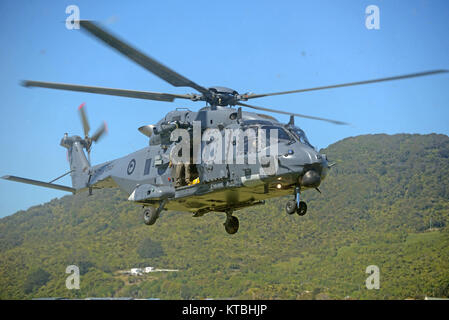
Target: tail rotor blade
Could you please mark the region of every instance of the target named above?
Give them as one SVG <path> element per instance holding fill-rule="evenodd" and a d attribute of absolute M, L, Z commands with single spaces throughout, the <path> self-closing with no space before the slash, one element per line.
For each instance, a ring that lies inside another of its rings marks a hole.
<path fill-rule="evenodd" d="M 95 132 L 91 138 L 92 141 L 97 142 L 99 141 L 102 136 L 106 133 L 107 133 L 107 125 L 105 121 L 100 128 Z"/>
<path fill-rule="evenodd" d="M 84 110 L 85 103 L 82 103 L 78 108 L 80 115 L 83 127 L 83 129 L 85 137 L 89 137 L 88 136 L 90 129 L 90 128 L 86 113 L 85 112 L 85 108 Z"/>

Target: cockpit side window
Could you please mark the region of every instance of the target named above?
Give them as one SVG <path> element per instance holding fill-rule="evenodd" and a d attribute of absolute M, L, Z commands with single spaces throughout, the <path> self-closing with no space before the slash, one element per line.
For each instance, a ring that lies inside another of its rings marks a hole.
<path fill-rule="evenodd" d="M 270 136 L 271 130 L 277 130 L 278 137 L 278 141 L 279 140 L 289 141 L 292 140 L 290 136 L 288 134 L 283 128 L 271 125 L 265 125 L 260 128 L 263 129 L 266 131 L 266 135 L 267 143 L 270 139 Z"/>
<path fill-rule="evenodd" d="M 270 124 L 260 124 L 259 121 L 253 122 L 245 121 L 243 128 L 245 130 L 253 130 L 256 139 L 248 141 L 245 135 L 244 143 L 245 149 L 245 153 L 249 151 L 248 147 L 248 143 L 252 143 L 252 147 L 257 148 L 259 139 L 260 129 L 264 130 L 265 136 L 265 142 L 266 146 L 270 146 L 270 140 L 271 130 L 277 130 L 277 137 L 278 141 L 291 142 L 295 141 L 294 135 L 293 135 L 288 132 L 282 127 Z"/>
<path fill-rule="evenodd" d="M 310 143 L 305 134 L 303 130 L 297 127 L 292 127 L 291 129 L 290 127 L 290 132 L 292 132 L 299 141 L 300 142 L 303 144 L 308 145 L 308 146 L 313 148 L 313 147 Z"/>

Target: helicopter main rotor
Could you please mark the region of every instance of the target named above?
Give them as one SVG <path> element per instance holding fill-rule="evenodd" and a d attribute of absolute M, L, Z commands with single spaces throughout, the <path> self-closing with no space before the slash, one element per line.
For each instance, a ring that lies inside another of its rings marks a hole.
<path fill-rule="evenodd" d="M 152 92 L 89 86 L 49 82 L 33 81 L 22 81 L 24 87 L 39 87 L 84 92 L 117 96 L 160 101 L 172 102 L 176 99 L 187 99 L 193 101 L 204 101 L 213 107 L 220 106 L 233 106 L 237 105 L 253 109 L 316 120 L 325 121 L 335 124 L 344 125 L 348 123 L 340 121 L 295 113 L 269 108 L 255 106 L 240 102 L 263 97 L 296 93 L 352 86 L 366 84 L 404 79 L 431 75 L 448 72 L 448 70 L 435 70 L 390 77 L 310 88 L 278 92 L 257 94 L 248 93 L 240 94 L 236 91 L 232 89 L 221 87 L 214 87 L 206 88 L 181 75 L 152 58 L 129 45 L 91 21 L 81 20 L 80 23 L 81 28 L 121 53 L 155 75 L 176 87 L 189 87 L 199 92 L 200 94 L 195 93 L 189 94 L 176 94 Z"/>

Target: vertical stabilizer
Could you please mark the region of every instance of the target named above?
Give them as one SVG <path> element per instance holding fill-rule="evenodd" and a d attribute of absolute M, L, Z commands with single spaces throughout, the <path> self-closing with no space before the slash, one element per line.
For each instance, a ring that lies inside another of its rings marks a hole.
<path fill-rule="evenodd" d="M 88 186 L 90 164 L 86 157 L 83 149 L 86 147 L 85 141 L 78 136 L 69 136 L 65 134 L 60 144 L 68 150 L 68 160 L 70 164 L 71 176 L 72 182 L 72 186 L 77 190 L 89 187 Z"/>

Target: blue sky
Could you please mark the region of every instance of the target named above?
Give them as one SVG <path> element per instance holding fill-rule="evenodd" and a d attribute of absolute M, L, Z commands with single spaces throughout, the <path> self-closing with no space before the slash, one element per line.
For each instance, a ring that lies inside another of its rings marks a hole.
<path fill-rule="evenodd" d="M 0 93 L 1 100 L 0 135 L 0 176 L 10 174 L 48 181 L 68 171 L 65 149 L 58 145 L 64 133 L 81 135 L 82 129 L 76 107 L 85 101 L 92 132 L 105 120 L 110 132 L 92 151 L 93 163 L 105 162 L 147 146 L 147 139 L 136 130 L 140 126 L 154 123 L 175 107 L 188 107 L 195 111 L 203 104 L 180 100 L 170 103 L 35 88 L 29 89 L 19 86 L 22 79 L 60 82 L 172 93 L 191 93 L 194 89 L 173 87 L 79 30 L 65 29 L 66 7 L 75 3 L 80 9 L 81 18 L 95 20 L 134 46 L 203 86 L 227 86 L 242 92 L 258 93 L 290 90 L 437 69 L 449 69 L 449 1 L 443 1 L 220 1 L 20 1 L 6 0 L 0 2 Z M 345 137 L 373 133 L 449 133 L 449 73 L 428 77 L 354 87 L 256 99 L 251 104 L 346 121 L 353 125 L 345 127 L 303 119 L 295 120 L 305 130 L 313 145 L 322 148 Z M 0 217 L 63 196 L 64 192 L 0 180 Z M 380 30 L 368 30 L 365 26 L 365 8 L 372 3 L 380 8 Z M 59 182 L 69 186 L 71 180 L 67 177 Z M 287 122 L 288 116 L 278 115 L 278 119 Z"/>

